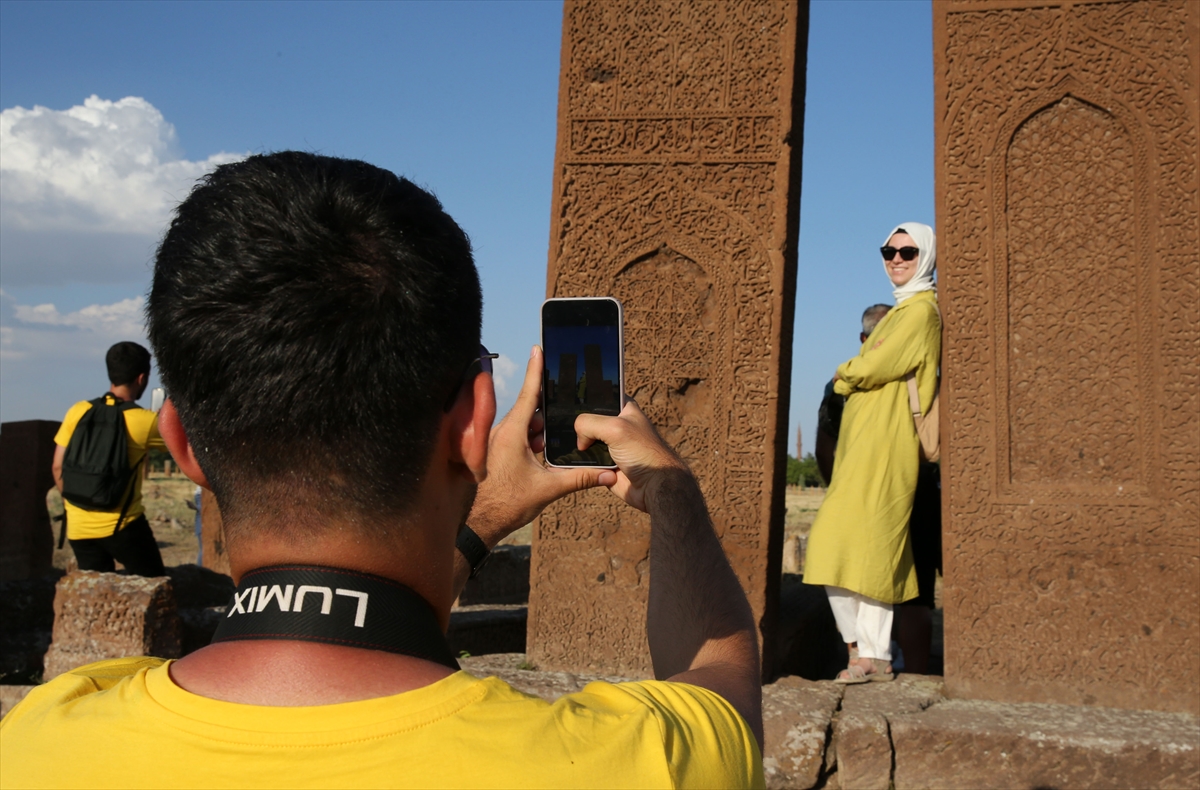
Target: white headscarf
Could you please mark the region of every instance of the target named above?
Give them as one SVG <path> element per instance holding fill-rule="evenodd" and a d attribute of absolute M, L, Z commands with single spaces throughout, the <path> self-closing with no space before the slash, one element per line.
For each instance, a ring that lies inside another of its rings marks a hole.
<path fill-rule="evenodd" d="M 909 281 L 901 286 L 894 288 L 893 293 L 897 305 L 917 293 L 934 290 L 933 276 L 936 266 L 936 243 L 934 231 L 930 226 L 915 222 L 905 222 L 893 229 L 886 238 L 884 244 L 887 245 L 896 233 L 903 231 L 913 238 L 919 250 L 917 271 Z M 886 274 L 887 268 L 885 261 L 884 266 Z"/>

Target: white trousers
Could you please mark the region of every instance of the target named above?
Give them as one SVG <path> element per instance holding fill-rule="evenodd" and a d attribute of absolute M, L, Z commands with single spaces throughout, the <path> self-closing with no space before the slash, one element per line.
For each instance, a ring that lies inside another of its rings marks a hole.
<path fill-rule="evenodd" d="M 838 629 L 846 643 L 857 643 L 860 657 L 891 660 L 890 646 L 894 607 L 840 587 L 825 586 Z"/>

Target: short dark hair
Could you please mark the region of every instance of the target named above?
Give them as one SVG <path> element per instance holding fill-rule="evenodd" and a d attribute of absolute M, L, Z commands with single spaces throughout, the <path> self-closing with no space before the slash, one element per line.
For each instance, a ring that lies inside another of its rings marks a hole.
<path fill-rule="evenodd" d="M 468 238 L 432 194 L 389 171 L 361 162 L 287 150 L 221 166 L 203 179 L 178 209 L 159 248 L 147 308 L 149 335 L 159 361 L 160 374 L 227 522 L 253 520 L 276 511 L 283 502 L 305 509 L 312 526 L 333 515 L 376 527 L 404 512 L 428 466 L 444 402 L 470 358 L 478 355 L 483 300 Z"/>
<path fill-rule="evenodd" d="M 887 314 L 892 309 L 891 305 L 880 303 L 869 307 L 862 313 L 862 330 L 863 334 L 869 336 L 874 330 L 878 324 Z"/>
<path fill-rule="evenodd" d="M 136 381 L 137 377 L 142 374 L 149 374 L 151 367 L 151 354 L 146 348 L 139 344 L 131 341 L 123 341 L 114 345 L 107 351 L 105 360 L 110 384 L 117 386 L 130 384 Z"/>

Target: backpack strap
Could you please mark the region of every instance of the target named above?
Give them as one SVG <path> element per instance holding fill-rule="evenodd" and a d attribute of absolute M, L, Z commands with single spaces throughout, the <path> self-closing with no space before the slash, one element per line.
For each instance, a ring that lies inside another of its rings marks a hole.
<path fill-rule="evenodd" d="M 136 491 L 138 470 L 142 463 L 148 455 L 148 451 L 134 465 L 131 470 L 131 475 L 129 485 L 129 489 L 114 529 L 113 535 L 115 536 L 120 529 L 133 499 L 135 489 Z"/>
<path fill-rule="evenodd" d="M 906 381 L 909 398 L 910 411 L 915 420 L 919 420 L 922 416 L 919 395 L 917 385 L 915 381 L 915 371 L 910 373 L 906 377 Z"/>
<path fill-rule="evenodd" d="M 148 456 L 149 450 L 147 449 L 146 453 L 137 461 L 131 469 L 129 488 L 112 534 L 115 536 L 120 530 L 133 498 L 136 489 L 138 469 Z M 124 412 L 136 406 L 136 401 L 120 401 L 112 405 Z M 95 402 L 107 405 L 107 397 L 113 397 L 110 393 L 106 393 Z M 125 431 L 128 435 L 128 427 Z"/>

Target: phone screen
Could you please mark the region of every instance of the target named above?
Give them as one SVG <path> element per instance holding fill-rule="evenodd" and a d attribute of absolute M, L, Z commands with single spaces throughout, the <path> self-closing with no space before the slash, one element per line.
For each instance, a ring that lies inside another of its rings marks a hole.
<path fill-rule="evenodd" d="M 581 453 L 577 448 L 577 437 L 574 427 L 575 419 L 581 412 L 617 416 L 623 406 L 623 341 L 621 304 L 613 298 L 569 298 L 547 300 L 542 307 L 542 343 L 545 361 L 543 376 L 543 412 L 545 419 L 545 455 L 548 464 L 556 466 L 615 466 L 606 445 L 599 441 Z"/>

